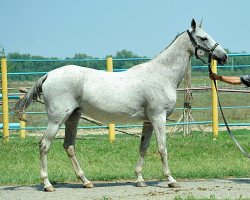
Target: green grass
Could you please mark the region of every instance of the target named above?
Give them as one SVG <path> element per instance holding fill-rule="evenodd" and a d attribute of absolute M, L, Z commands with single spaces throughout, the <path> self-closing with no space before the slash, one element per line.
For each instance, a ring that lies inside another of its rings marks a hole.
<path fill-rule="evenodd" d="M 169 165 L 174 177 L 178 179 L 222 178 L 235 177 L 250 177 L 250 160 L 242 155 L 225 132 L 222 132 L 217 140 L 213 141 L 211 135 L 203 136 L 199 132 L 195 132 L 192 136 L 185 137 L 180 134 L 176 134 L 168 138 Z M 106 135 L 99 135 L 92 139 L 87 136 L 80 136 L 83 138 L 76 141 L 77 156 L 82 167 L 87 177 L 91 180 L 108 180 L 135 179 L 134 169 L 138 156 L 139 138 L 135 138 L 130 136 L 118 135 L 114 144 L 110 144 Z M 39 176 L 39 166 L 38 137 L 29 137 L 24 140 L 12 136 L 8 144 L 0 143 L 0 156 L 1 160 L 0 171 L 0 185 L 9 184 L 35 184 L 40 183 Z M 54 139 L 48 159 L 49 178 L 53 182 L 77 181 L 71 165 L 62 146 L 64 140 L 60 139 Z M 163 179 L 160 157 L 157 148 L 155 138 L 152 138 L 151 145 L 145 160 L 144 175 L 145 179 Z M 240 143 L 250 151 L 249 141 L 250 141 L 250 130 L 233 131 Z"/>

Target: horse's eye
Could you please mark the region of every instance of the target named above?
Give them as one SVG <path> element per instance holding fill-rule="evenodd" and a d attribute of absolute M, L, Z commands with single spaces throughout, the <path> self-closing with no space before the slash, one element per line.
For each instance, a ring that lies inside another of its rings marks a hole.
<path fill-rule="evenodd" d="M 205 37 L 200 37 L 201 41 L 206 41 L 208 39 Z"/>

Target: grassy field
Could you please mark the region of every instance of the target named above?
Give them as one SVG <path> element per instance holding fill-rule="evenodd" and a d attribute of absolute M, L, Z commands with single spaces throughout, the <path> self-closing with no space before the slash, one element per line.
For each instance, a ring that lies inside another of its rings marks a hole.
<path fill-rule="evenodd" d="M 168 143 L 169 163 L 173 176 L 179 179 L 200 179 L 242 177 L 250 177 L 250 160 L 242 155 L 225 132 L 221 132 L 219 138 L 213 142 L 211 135 L 207 135 L 203 136 L 200 132 L 195 132 L 191 135 L 185 137 L 181 134 L 176 134 L 168 138 Z M 87 177 L 91 180 L 135 180 L 134 169 L 138 156 L 139 138 L 122 135 L 117 135 L 117 139 L 114 144 L 110 144 L 106 135 L 88 136 L 90 135 L 81 135 L 79 139 L 76 141 L 77 155 Z M 39 168 L 38 137 L 29 137 L 25 140 L 21 140 L 16 136 L 12 134 L 9 144 L 0 143 L 0 155 L 1 159 L 0 172 L 0 185 L 11 184 L 9 185 L 22 184 L 36 184 L 40 183 L 39 176 Z M 71 165 L 62 146 L 64 140 L 60 139 L 55 139 L 49 154 L 49 173 L 51 182 L 71 182 L 77 181 Z M 146 157 L 144 172 L 145 179 L 163 179 L 160 157 L 157 148 L 155 138 L 152 138 L 151 144 Z M 250 152 L 250 130 L 239 130 L 234 132 L 236 137 L 245 148 Z"/>

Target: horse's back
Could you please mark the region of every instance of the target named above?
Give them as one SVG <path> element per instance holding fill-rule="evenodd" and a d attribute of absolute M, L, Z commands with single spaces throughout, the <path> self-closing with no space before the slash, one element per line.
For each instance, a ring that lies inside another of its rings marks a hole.
<path fill-rule="evenodd" d="M 43 84 L 42 88 L 43 96 L 45 103 L 50 107 L 64 106 L 71 104 L 77 107 L 79 103 L 81 98 L 82 88 L 82 82 L 83 74 L 90 70 L 89 69 L 78 66 L 73 65 L 69 65 L 67 66 L 61 67 L 49 72 L 46 80 Z"/>
<path fill-rule="evenodd" d="M 55 111 L 55 107 L 58 110 L 73 109 L 78 107 L 81 108 L 85 115 L 104 121 L 108 119 L 108 121 L 122 117 L 124 122 L 129 116 L 134 115 L 134 117 L 132 118 L 143 117 L 144 111 L 141 107 L 143 104 L 141 96 L 138 91 L 142 90 L 134 84 L 139 80 L 130 80 L 126 75 L 126 73 L 110 73 L 98 70 L 72 65 L 68 65 L 49 72 L 46 80 L 43 84 L 42 90 L 45 103 L 47 110 Z"/>

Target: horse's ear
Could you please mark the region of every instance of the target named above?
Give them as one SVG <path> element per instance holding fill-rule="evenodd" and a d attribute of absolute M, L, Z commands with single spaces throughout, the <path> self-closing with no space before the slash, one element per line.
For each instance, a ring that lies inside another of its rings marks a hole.
<path fill-rule="evenodd" d="M 196 28 L 196 23 L 194 19 L 192 19 L 191 26 L 191 27 L 194 31 Z"/>
<path fill-rule="evenodd" d="M 199 25 L 199 29 L 200 28 L 202 27 L 203 17 Z"/>

